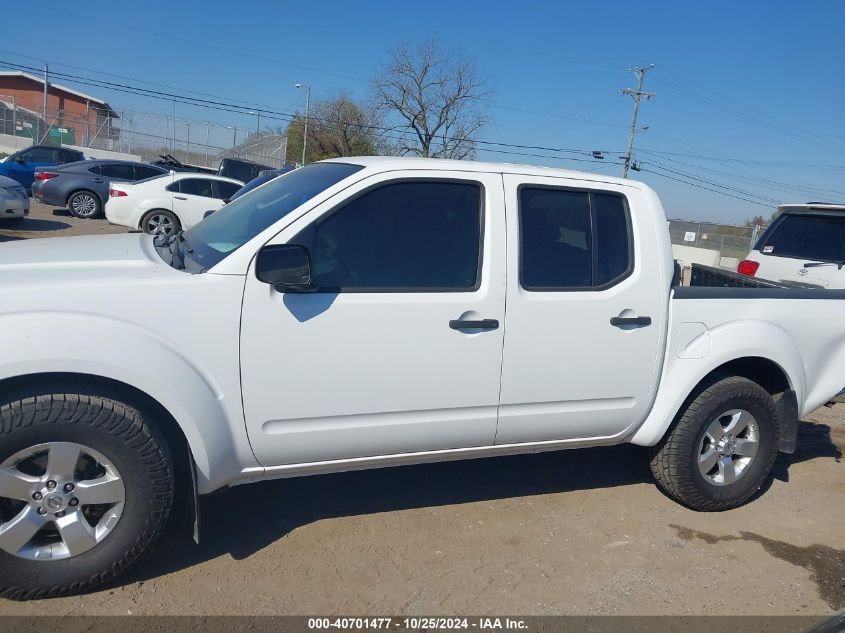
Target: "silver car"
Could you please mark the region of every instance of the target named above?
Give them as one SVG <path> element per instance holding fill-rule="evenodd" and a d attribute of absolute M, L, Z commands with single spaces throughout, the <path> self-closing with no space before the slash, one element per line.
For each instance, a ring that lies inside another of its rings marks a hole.
<path fill-rule="evenodd" d="M 12 220 L 18 222 L 22 221 L 29 213 L 29 198 L 25 189 L 21 184 L 14 180 L 4 176 L 0 176 L 0 220 Z"/>
<path fill-rule="evenodd" d="M 108 199 L 109 186 L 111 182 L 135 182 L 169 173 L 166 169 L 154 165 L 136 162 L 111 160 L 85 160 L 54 167 L 36 168 L 31 192 L 37 201 L 49 205 L 66 207 L 72 215 L 79 218 L 94 218 L 102 216 L 104 206 Z"/>

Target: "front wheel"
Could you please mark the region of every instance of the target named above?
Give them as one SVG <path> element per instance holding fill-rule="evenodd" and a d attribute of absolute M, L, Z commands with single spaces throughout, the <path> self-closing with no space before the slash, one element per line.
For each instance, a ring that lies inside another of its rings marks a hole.
<path fill-rule="evenodd" d="M 158 538 L 168 517 L 172 503 L 174 483 L 171 458 L 163 438 L 151 427 L 136 408 L 109 398 L 65 391 L 41 390 L 19 394 L 20 398 L 0 405 L 0 596 L 16 599 L 29 599 L 72 594 L 92 589 L 130 568 Z"/>
<path fill-rule="evenodd" d="M 75 217 L 83 219 L 91 219 L 101 216 L 101 203 L 98 197 L 94 193 L 87 191 L 79 191 L 71 195 L 68 200 L 68 211 Z"/>
<path fill-rule="evenodd" d="M 181 224 L 175 214 L 167 210 L 160 209 L 147 212 L 141 220 L 141 228 L 146 234 L 157 235 L 162 234 L 169 237 L 177 233 L 181 230 Z"/>
<path fill-rule="evenodd" d="M 756 493 L 768 477 L 777 454 L 778 438 L 777 414 L 771 395 L 758 384 L 741 377 L 731 376 L 717 380 L 704 389 L 691 401 L 662 441 L 653 450 L 651 468 L 659 486 L 679 502 L 693 509 L 703 511 L 722 511 L 740 506 Z"/>

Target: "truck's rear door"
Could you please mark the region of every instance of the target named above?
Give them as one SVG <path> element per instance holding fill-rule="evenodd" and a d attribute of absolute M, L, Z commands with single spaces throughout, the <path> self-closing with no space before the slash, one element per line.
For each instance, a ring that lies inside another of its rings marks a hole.
<path fill-rule="evenodd" d="M 636 187 L 571 179 L 505 175 L 508 262 L 505 337 L 497 444 L 616 436 L 642 418 L 650 405 L 662 354 L 669 283 L 660 255 L 668 246 L 660 242 L 655 212 L 647 195 Z"/>

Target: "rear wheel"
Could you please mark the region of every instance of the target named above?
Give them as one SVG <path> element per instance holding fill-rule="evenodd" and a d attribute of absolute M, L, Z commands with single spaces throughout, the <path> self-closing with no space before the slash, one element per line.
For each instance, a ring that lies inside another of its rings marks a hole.
<path fill-rule="evenodd" d="M 79 191 L 73 193 L 68 199 L 68 209 L 71 214 L 77 218 L 88 219 L 99 217 L 101 214 L 101 204 L 99 198 L 93 193 L 89 191 Z"/>
<path fill-rule="evenodd" d="M 173 235 L 181 230 L 181 225 L 176 215 L 166 210 L 158 209 L 149 212 L 143 216 L 141 223 L 141 228 L 145 233 L 154 235 L 161 234 L 168 236 Z"/>
<path fill-rule="evenodd" d="M 685 409 L 662 441 L 653 451 L 651 468 L 659 486 L 672 497 L 688 507 L 703 511 L 717 511 L 735 508 L 748 500 L 762 485 L 768 477 L 777 454 L 778 438 L 777 414 L 771 395 L 756 383 L 741 377 L 732 376 L 718 379 L 700 392 Z"/>
<path fill-rule="evenodd" d="M 106 397 L 40 390 L 0 405 L 0 595 L 18 600 L 70 594 L 89 590 L 117 576 L 133 565 L 158 538 L 170 512 L 173 495 L 172 463 L 164 439 L 151 427 L 136 408 Z"/>

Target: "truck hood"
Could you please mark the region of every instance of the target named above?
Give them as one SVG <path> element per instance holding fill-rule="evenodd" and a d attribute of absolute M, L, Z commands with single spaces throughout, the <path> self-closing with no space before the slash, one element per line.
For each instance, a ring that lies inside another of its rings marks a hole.
<path fill-rule="evenodd" d="M 160 258 L 154 247 L 150 236 L 140 233 L 36 239 L 0 244 L 0 289 L 12 285 L 42 282 L 81 284 L 88 282 L 106 281 L 119 279 L 146 278 L 162 275 L 181 275 L 185 274 L 173 269 Z"/>

